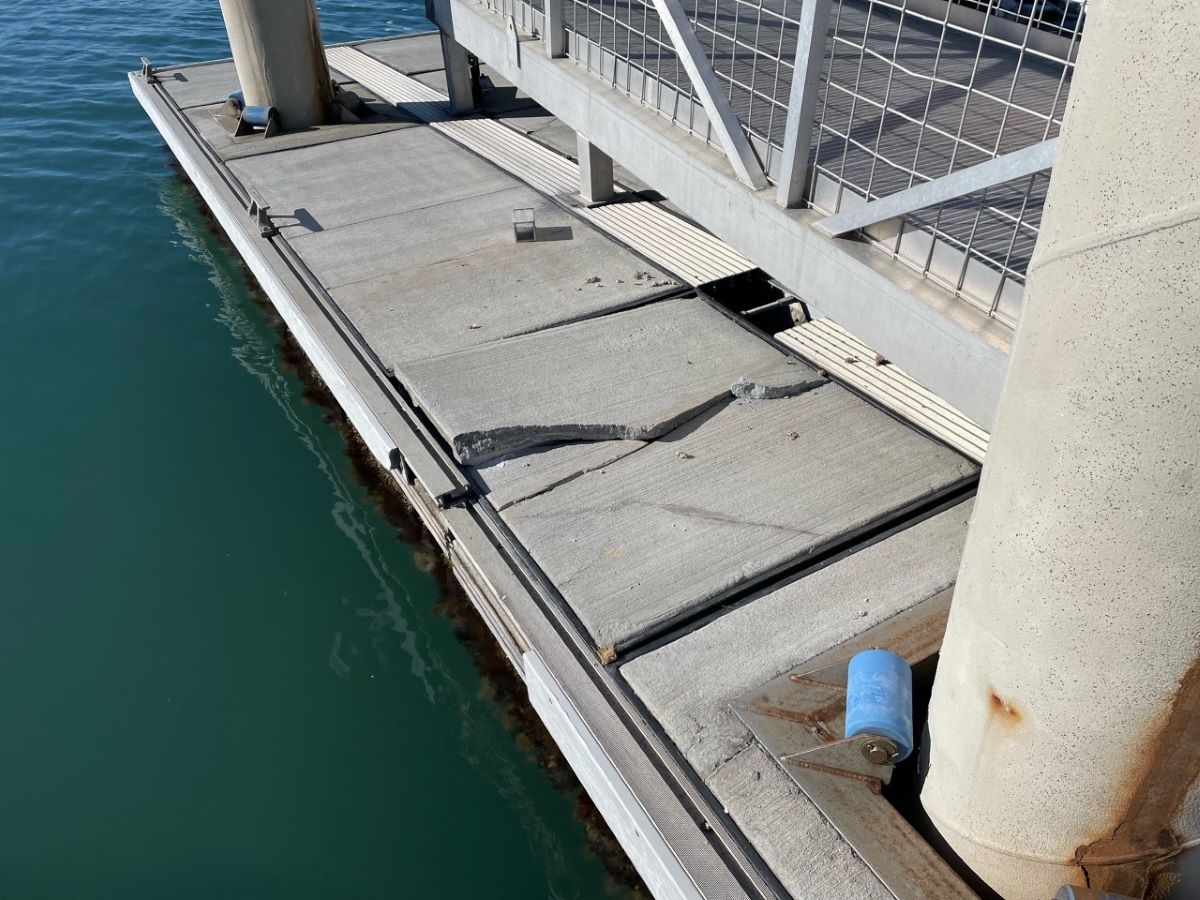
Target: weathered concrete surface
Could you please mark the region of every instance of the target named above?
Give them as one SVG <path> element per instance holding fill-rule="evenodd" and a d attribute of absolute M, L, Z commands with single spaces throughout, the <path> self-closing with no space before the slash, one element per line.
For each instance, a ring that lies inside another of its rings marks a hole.
<path fill-rule="evenodd" d="M 405 74 L 414 75 L 423 73 L 443 71 L 443 60 L 439 32 L 434 29 L 424 33 L 360 43 L 354 48 L 366 53 Z M 490 72 L 490 67 L 481 65 L 481 72 Z"/>
<path fill-rule="evenodd" d="M 487 499 L 498 510 L 565 483 L 587 472 L 602 469 L 619 459 L 645 447 L 644 441 L 599 441 L 578 443 L 560 444 L 502 457 L 477 468 L 475 472 L 484 485 Z"/>
<path fill-rule="evenodd" d="M 808 900 L 894 900 L 893 895 L 790 778 L 759 745 L 754 744 L 744 749 L 715 772 L 708 780 L 709 787 L 784 886 L 794 897 Z"/>
<path fill-rule="evenodd" d="M 283 133 L 266 140 L 259 134 L 235 137 L 217 116 L 226 109 L 224 103 L 190 107 L 185 113 L 207 144 L 226 161 L 252 156 L 289 150 L 363 137 L 404 128 L 423 127 L 390 104 L 381 102 L 360 85 L 347 81 L 342 86 L 358 95 L 375 114 L 363 116 L 360 122 L 319 125 L 308 129 Z"/>
<path fill-rule="evenodd" d="M 698 298 L 680 298 L 496 342 L 406 365 L 404 375 L 414 398 L 450 442 L 459 461 L 474 464 L 534 446 L 568 440 L 648 440 L 659 437 L 726 397 L 737 373 L 745 372 L 798 393 L 827 381 L 816 371 L 753 335 Z"/>
<path fill-rule="evenodd" d="M 667 275 L 488 163 L 459 149 L 431 129 L 419 127 L 230 162 L 231 169 L 269 202 L 284 234 L 349 315 L 383 361 L 399 370 L 408 362 L 632 305 L 668 291 L 675 284 Z M 512 232 L 512 209 L 534 207 L 540 235 L 536 242 L 515 244 Z M 351 178 L 347 172 L 377 172 L 379 177 Z"/>
<path fill-rule="evenodd" d="M 701 775 L 708 775 L 745 746 L 751 734 L 729 708 L 730 702 L 757 686 L 942 591 L 955 581 L 972 504 L 968 500 L 725 614 L 709 624 L 623 666 L 621 672 Z"/>
<path fill-rule="evenodd" d="M 592 472 L 504 511 L 503 517 L 565 597 L 599 647 L 627 645 L 680 617 L 711 605 L 735 588 L 974 476 L 976 465 L 900 424 L 836 385 L 825 385 L 789 400 L 735 401 L 700 416 L 650 446 L 598 473 Z"/>
<path fill-rule="evenodd" d="M 171 97 L 182 109 L 219 103 L 223 102 L 230 93 L 238 89 L 237 75 L 232 60 L 164 70 L 156 73 L 163 87 Z"/>
<path fill-rule="evenodd" d="M 1195 151 L 1200 54 L 1200 6 L 1179 0 L 1156 3 L 1150 16 L 1138 5 L 1101 0 L 1091 3 L 1025 303 L 953 603 L 930 708 L 931 760 L 922 800 L 938 828 L 971 867 L 1007 898 L 1042 898 L 1064 881 L 1131 896 L 1162 896 L 1171 885 L 1174 853 L 1200 841 L 1200 564 L 1200 450 L 1200 158 Z M 1194 896 L 1198 885 L 1184 883 L 1175 896 Z"/>
<path fill-rule="evenodd" d="M 427 209 L 296 242 L 315 268 L 345 281 L 331 291 L 385 360 L 400 371 L 412 361 L 618 309 L 674 289 L 676 283 L 660 272 L 652 278 L 635 279 L 637 271 L 656 271 L 556 205 L 525 188 L 515 188 L 437 208 L 437 218 Z M 534 208 L 539 230 L 559 232 L 565 238 L 514 245 L 511 235 L 511 210 L 515 207 Z M 358 244 L 357 251 L 348 257 L 338 248 Z M 588 281 L 602 274 L 601 282 Z"/>
<path fill-rule="evenodd" d="M 425 126 L 394 133 L 367 136 L 352 142 L 293 150 L 281 155 L 232 161 L 230 168 L 245 182 L 254 185 L 271 206 L 281 208 L 290 203 L 302 203 L 324 231 L 471 198 L 517 186 L 516 180 L 459 148 Z M 412 235 L 401 233 L 388 235 L 394 243 L 401 244 Z M 284 235 L 300 234 L 309 229 L 284 230 Z"/>
<path fill-rule="evenodd" d="M 729 707 L 730 702 L 755 687 L 942 591 L 954 581 L 966 532 L 971 503 L 967 501 L 734 610 L 695 631 L 622 667 L 621 673 L 788 888 L 801 897 L 830 898 L 890 896 L 806 796 L 760 747 Z"/>
<path fill-rule="evenodd" d="M 576 62 L 523 51 L 519 62 L 512 60 L 502 18 L 478 3 L 461 0 L 433 0 L 433 20 L 571 127 L 584 131 L 593 143 L 671 199 L 679 210 L 763 268 L 821 312 L 840 323 L 980 423 L 990 424 L 1007 362 L 1008 329 L 897 262 L 858 242 L 823 238 L 809 225 L 822 214 L 812 210 L 781 210 L 772 191 L 751 192 L 734 177 L 721 149 L 705 146 L 638 101 L 608 87 Z"/>

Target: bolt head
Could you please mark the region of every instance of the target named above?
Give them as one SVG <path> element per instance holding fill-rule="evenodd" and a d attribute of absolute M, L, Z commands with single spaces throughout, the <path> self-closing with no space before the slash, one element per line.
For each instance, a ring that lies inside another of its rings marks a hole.
<path fill-rule="evenodd" d="M 890 763 L 900 754 L 895 743 L 885 738 L 869 738 L 862 746 L 862 751 L 865 758 L 874 765 L 885 765 Z"/>

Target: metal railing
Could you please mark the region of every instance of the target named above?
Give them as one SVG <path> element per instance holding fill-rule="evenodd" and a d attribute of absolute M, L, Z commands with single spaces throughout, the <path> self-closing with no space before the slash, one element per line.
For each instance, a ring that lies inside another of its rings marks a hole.
<path fill-rule="evenodd" d="M 1083 3 L 1063 0 L 832 0 L 805 199 L 812 207 L 830 214 L 901 191 L 1058 135 L 1084 18 Z M 1037 235 L 1049 175 L 1042 172 L 940 204 L 866 233 L 882 249 L 1005 323 L 1016 323 L 1026 270 Z M 680 0 L 710 64 L 770 181 L 779 179 L 803 0 Z M 563 0 L 569 57 L 702 140 L 715 141 L 704 108 L 654 8 L 642 0 Z"/>

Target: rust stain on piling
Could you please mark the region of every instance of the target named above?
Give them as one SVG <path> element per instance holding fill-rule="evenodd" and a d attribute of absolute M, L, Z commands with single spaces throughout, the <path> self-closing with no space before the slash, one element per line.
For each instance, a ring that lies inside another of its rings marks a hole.
<path fill-rule="evenodd" d="M 1191 787 L 1200 773 L 1200 740 L 1195 739 L 1200 721 L 1200 658 L 1195 659 L 1185 673 L 1169 707 L 1149 731 L 1141 752 L 1131 755 L 1127 794 L 1121 798 L 1120 811 L 1113 825 L 1091 842 L 1077 848 L 1074 859 L 1089 887 L 1136 897 L 1159 898 L 1169 892 L 1177 878 L 1171 870 L 1172 860 L 1182 848 L 1183 838 L 1172 829 Z"/>
<path fill-rule="evenodd" d="M 1006 727 L 1015 729 L 1021 725 L 1024 719 L 1024 714 L 1012 701 L 1004 698 L 993 689 L 988 690 L 988 702 L 990 713 L 993 719 Z"/>

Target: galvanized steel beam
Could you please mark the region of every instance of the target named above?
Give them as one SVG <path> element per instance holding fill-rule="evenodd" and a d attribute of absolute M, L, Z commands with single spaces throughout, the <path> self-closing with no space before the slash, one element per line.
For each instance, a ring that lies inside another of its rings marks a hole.
<path fill-rule="evenodd" d="M 677 54 L 684 67 L 708 117 L 710 125 L 716 134 L 739 180 L 757 189 L 766 188 L 768 181 L 743 129 L 681 5 L 679 0 L 653 0 L 653 4 Z"/>
<path fill-rule="evenodd" d="M 793 77 L 790 90 L 782 156 L 782 168 L 777 179 L 779 204 L 788 208 L 799 206 L 803 202 L 808 176 L 808 161 L 811 151 L 816 115 L 816 102 L 824 59 L 830 12 L 831 0 L 805 0 L 801 8 L 799 30 Z"/>
<path fill-rule="evenodd" d="M 831 237 L 836 237 L 1016 179 L 1053 167 L 1059 139 L 1053 138 L 952 173 L 819 220 L 812 225 L 815 229 Z"/>
<path fill-rule="evenodd" d="M 544 0 L 544 21 L 542 37 L 545 45 L 547 55 L 553 58 L 567 56 L 566 43 L 567 38 L 564 15 L 564 0 Z"/>

